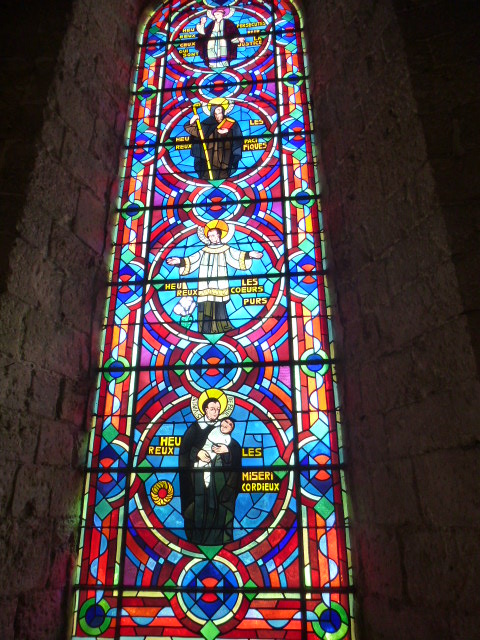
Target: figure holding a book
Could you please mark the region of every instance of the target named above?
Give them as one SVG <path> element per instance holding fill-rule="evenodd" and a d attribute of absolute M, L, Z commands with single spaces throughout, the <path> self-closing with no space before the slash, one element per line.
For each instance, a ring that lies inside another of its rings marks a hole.
<path fill-rule="evenodd" d="M 229 104 L 227 99 L 214 99 L 209 103 L 210 115 L 201 123 L 197 110 L 200 105 L 194 105 L 194 114 L 185 128 L 186 132 L 190 135 L 191 146 L 191 154 L 194 159 L 194 168 L 199 178 L 210 181 L 227 179 L 236 171 L 242 156 L 243 138 L 240 127 L 236 120 L 227 116 Z"/>

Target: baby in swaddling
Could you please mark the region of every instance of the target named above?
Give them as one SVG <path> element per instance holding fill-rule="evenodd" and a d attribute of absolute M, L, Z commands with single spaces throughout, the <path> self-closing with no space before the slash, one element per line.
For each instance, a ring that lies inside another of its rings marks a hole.
<path fill-rule="evenodd" d="M 215 427 L 210 433 L 202 449 L 206 453 L 210 459 L 207 463 L 201 460 L 196 461 L 194 465 L 196 468 L 211 467 L 217 455 L 217 453 L 212 448 L 221 445 L 229 446 L 231 441 L 231 434 L 234 428 L 234 422 L 230 419 L 224 419 L 221 423 L 219 427 Z M 205 487 L 209 487 L 211 480 L 211 471 L 204 471 L 204 481 Z"/>

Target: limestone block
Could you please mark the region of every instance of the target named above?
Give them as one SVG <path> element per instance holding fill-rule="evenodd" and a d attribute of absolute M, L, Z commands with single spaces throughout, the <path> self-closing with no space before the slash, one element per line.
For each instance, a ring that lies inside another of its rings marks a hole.
<path fill-rule="evenodd" d="M 73 442 L 73 434 L 72 436 L 70 425 L 66 423 L 44 421 L 41 426 L 40 431 L 40 436 L 36 463 L 42 465 L 50 465 L 62 467 L 70 467 L 72 462 Z"/>

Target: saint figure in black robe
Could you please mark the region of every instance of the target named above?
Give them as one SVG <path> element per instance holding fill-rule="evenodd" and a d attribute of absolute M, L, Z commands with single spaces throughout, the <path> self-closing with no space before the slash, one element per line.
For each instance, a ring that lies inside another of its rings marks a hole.
<path fill-rule="evenodd" d="M 221 404 L 216 399 L 206 399 L 203 408 L 204 418 L 190 425 L 182 439 L 179 456 L 180 476 L 180 490 L 181 506 L 186 536 L 189 541 L 197 545 L 223 545 L 233 541 L 233 526 L 236 500 L 241 484 L 241 447 L 232 437 L 228 445 L 220 444 L 213 448 L 215 455 L 214 459 L 210 460 L 208 454 L 207 438 L 214 429 L 222 424 L 218 419 Z M 231 423 L 229 430 L 233 430 L 234 424 L 230 417 L 221 422 L 227 421 Z M 209 464 L 200 467 L 198 461 Z M 205 476 L 208 472 L 209 482 L 205 482 Z"/>
<path fill-rule="evenodd" d="M 219 105 L 212 105 L 209 117 L 199 125 L 199 117 L 196 112 L 185 127 L 186 132 L 190 135 L 191 149 L 191 154 L 194 159 L 194 168 L 199 178 L 206 180 L 219 180 L 229 178 L 237 169 L 242 156 L 243 138 L 239 124 L 233 119 L 226 116 L 224 107 Z"/>

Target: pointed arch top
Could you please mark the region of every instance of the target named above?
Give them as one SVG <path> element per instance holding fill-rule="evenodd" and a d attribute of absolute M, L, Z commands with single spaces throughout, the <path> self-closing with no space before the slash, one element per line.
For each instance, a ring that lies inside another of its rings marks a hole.
<path fill-rule="evenodd" d="M 202 8 L 200 3 L 195 0 L 187 0 L 173 4 L 168 0 L 163 0 L 160 2 L 148 2 L 142 12 L 137 31 L 139 44 L 143 44 L 143 36 L 153 23 L 167 23 L 171 10 L 177 10 L 182 8 L 182 3 L 185 7 L 189 5 L 198 9 Z M 249 4 L 253 11 L 256 5 L 260 10 L 266 7 L 273 14 L 274 20 L 278 21 L 282 20 L 291 21 L 297 29 L 303 29 L 304 25 L 304 21 L 303 14 L 304 10 L 302 4 L 299 0 L 285 0 L 282 2 L 267 2 L 259 0 L 252 0 Z M 231 8 L 235 6 L 235 2 L 218 2 L 214 1 L 203 3 L 207 9 L 213 10 L 216 8 Z M 236 3 L 237 7 L 246 3 Z"/>
<path fill-rule="evenodd" d="M 285 640 L 352 639 L 350 567 L 339 420 L 319 189 L 300 12 L 296 2 L 281 0 L 172 0 L 156 5 L 143 20 L 139 33 L 127 126 L 110 271 L 109 292 L 88 463 L 75 601 L 74 638 L 187 638 L 260 640 L 279 636 Z"/>

